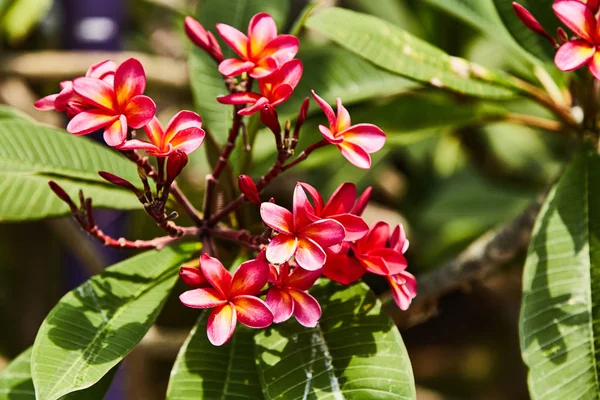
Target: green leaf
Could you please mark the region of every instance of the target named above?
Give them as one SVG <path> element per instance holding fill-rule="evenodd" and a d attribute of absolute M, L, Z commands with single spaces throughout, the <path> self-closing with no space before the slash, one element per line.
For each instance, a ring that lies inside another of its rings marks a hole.
<path fill-rule="evenodd" d="M 0 119 L 0 192 L 4 195 L 0 205 L 0 221 L 13 221 L 38 219 L 68 214 L 68 207 L 53 194 L 48 187 L 47 180 L 54 180 L 65 188 L 70 195 L 76 198 L 78 189 L 83 189 L 85 194 L 92 197 L 96 206 L 124 209 L 135 209 L 141 206 L 135 196 L 129 192 L 109 184 L 96 173 L 101 170 L 108 171 L 135 183 L 139 180 L 135 166 L 110 148 L 93 142 L 88 139 L 69 134 L 61 130 L 19 119 Z"/>
<path fill-rule="evenodd" d="M 423 29 L 418 19 L 411 10 L 406 2 L 395 0 L 379 0 L 375 1 L 369 0 L 348 0 L 349 4 L 358 11 L 366 13 L 388 21 L 408 31 L 416 34 L 419 36 Z"/>
<path fill-rule="evenodd" d="M 219 143 L 224 143 L 232 120 L 232 107 L 218 103 L 216 98 L 227 93 L 222 76 L 218 71 L 216 62 L 202 50 L 194 47 L 189 58 L 189 65 L 193 97 L 197 110 L 202 117 L 205 124 Z M 203 0 L 198 8 L 197 19 L 205 28 L 213 32 L 217 37 L 215 23 L 224 23 L 235 27 L 243 32 L 247 32 L 247 27 L 252 16 L 262 11 L 267 12 L 275 19 L 280 32 L 284 26 L 289 6 L 289 0 L 229 0 L 225 8 L 221 0 Z M 221 47 L 226 58 L 235 56 L 233 52 L 221 40 Z"/>
<path fill-rule="evenodd" d="M 15 43 L 21 41 L 38 22 L 45 17 L 50 10 L 53 0 L 15 0 L 7 10 L 3 17 L 1 26 L 9 41 Z"/>
<path fill-rule="evenodd" d="M 290 34 L 295 36 L 299 36 L 305 26 L 306 21 L 313 11 L 318 5 L 317 0 L 306 5 L 300 13 L 289 32 Z"/>
<path fill-rule="evenodd" d="M 30 348 L 22 353 L 9 364 L 5 369 L 0 372 L 0 400 L 36 400 L 34 388 L 30 370 L 30 364 L 32 349 Z M 62 398 L 62 400 L 96 400 L 103 399 L 111 383 L 117 368 L 116 366 L 96 384 L 90 388 L 72 393 Z"/>
<path fill-rule="evenodd" d="M 55 400 L 71 392 L 87 388 L 97 382 L 129 353 L 153 324 L 177 278 L 177 266 L 190 259 L 197 248 L 195 244 L 168 247 L 160 251 L 149 251 L 120 263 L 93 277 L 81 286 L 65 295 L 44 320 L 34 343 L 32 358 L 32 374 L 38 400 Z"/>
<path fill-rule="evenodd" d="M 3 105 L 0 104 L 0 120 L 5 119 L 11 119 L 16 118 L 29 121 L 30 122 L 34 122 L 34 121 L 30 116 L 19 110 L 15 108 L 9 106 Z"/>
<path fill-rule="evenodd" d="M 596 213 L 600 200 L 600 191 L 597 184 L 600 178 L 600 158 L 591 146 L 583 146 L 545 201 L 537 219 L 525 264 L 520 322 L 520 336 L 523 359 L 529 368 L 528 382 L 532 399 L 597 399 L 600 388 L 598 381 L 600 330 L 600 251 L 600 215 Z"/>
<path fill-rule="evenodd" d="M 391 320 L 381 311 L 381 305 L 365 284 L 358 284 L 346 287 L 331 282 L 315 286 L 311 292 L 320 302 L 323 312 L 319 325 L 312 329 L 304 328 L 292 320 L 267 330 L 259 331 L 255 337 L 255 354 L 257 358 L 259 374 L 265 399 L 416 399 L 414 382 L 410 362 L 400 334 Z"/>
<path fill-rule="evenodd" d="M 340 8 L 328 8 L 310 17 L 307 22 L 307 27 L 323 34 L 342 46 L 382 68 L 417 81 L 427 83 L 435 87 L 448 89 L 461 93 L 482 98 L 503 99 L 515 97 L 518 92 L 509 77 L 500 72 L 494 72 L 460 58 L 450 56 L 441 50 L 413 36 L 390 23 L 375 17 Z"/>
<path fill-rule="evenodd" d="M 210 310 L 201 316 L 180 350 L 171 373 L 167 395 L 167 400 L 210 399 L 234 399 L 263 400 L 253 355 L 253 341 L 254 331 L 240 325 L 236 326 L 236 332 L 228 343 L 219 347 L 214 346 L 207 340 L 206 325 Z"/>

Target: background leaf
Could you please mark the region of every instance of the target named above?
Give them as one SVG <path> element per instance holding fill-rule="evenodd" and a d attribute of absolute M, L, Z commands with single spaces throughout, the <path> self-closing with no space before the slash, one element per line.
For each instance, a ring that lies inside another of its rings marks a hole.
<path fill-rule="evenodd" d="M 217 399 L 224 400 L 244 398 L 250 400 L 264 400 L 259 382 L 252 350 L 254 346 L 253 337 L 255 332 L 239 324 L 233 337 L 227 344 L 219 347 L 213 346 L 208 340 L 206 332 L 206 325 L 210 310 L 203 313 L 180 350 L 171 373 L 167 395 L 167 400 L 207 399 Z"/>
<path fill-rule="evenodd" d="M 109 171 L 134 183 L 139 181 L 134 165 L 113 150 L 84 138 L 69 134 L 61 130 L 19 119 L 0 120 L 0 193 L 4 194 L 0 206 L 0 221 L 15 221 L 37 219 L 69 214 L 68 207 L 50 191 L 47 182 L 51 179 L 62 185 L 72 197 L 77 198 L 77 192 L 81 188 L 87 196 L 92 196 L 96 206 L 124 209 L 140 209 L 139 201 L 132 193 L 109 184 L 96 173 L 100 170 Z"/>
<path fill-rule="evenodd" d="M 347 287 L 331 283 L 316 285 L 311 292 L 319 301 L 324 312 L 318 327 L 312 329 L 302 327 L 294 320 L 257 333 L 255 337 L 255 354 L 258 360 L 258 370 L 266 399 L 339 399 L 414 399 L 416 395 L 410 362 L 400 334 L 394 324 L 381 310 L 381 305 L 365 284 L 357 284 Z"/>
<path fill-rule="evenodd" d="M 22 41 L 29 32 L 50 10 L 53 0 L 14 0 L 2 18 L 2 29 L 12 43 Z"/>
<path fill-rule="evenodd" d="M 123 359 L 143 337 L 156 318 L 177 278 L 177 266 L 192 258 L 192 254 L 198 247 L 194 244 L 168 247 L 160 251 L 149 251 L 108 268 L 102 273 L 93 277 L 81 286 L 65 295 L 49 314 L 38 331 L 32 354 L 32 373 L 38 400 L 55 400 L 66 394 L 89 387 L 100 380 L 106 373 Z"/>
<path fill-rule="evenodd" d="M 598 383 L 598 348 L 600 333 L 600 274 L 600 216 L 596 208 L 600 201 L 600 193 L 597 183 L 600 178 L 600 159 L 592 147 L 585 146 L 574 159 L 544 203 L 536 222 L 525 265 L 520 323 L 520 336 L 523 359 L 529 368 L 529 386 L 532 399 L 579 399 L 596 398 L 600 390 Z"/>
<path fill-rule="evenodd" d="M 477 97 L 501 99 L 515 97 L 516 91 L 508 78 L 500 73 L 493 72 L 459 58 L 450 56 L 441 50 L 413 36 L 390 23 L 375 17 L 340 8 L 328 8 L 310 17 L 307 22 L 308 28 L 322 33 L 340 45 L 375 64 L 397 74 L 440 88 L 444 88 Z M 478 72 L 476 78 L 474 72 Z M 484 77 L 486 81 L 479 79 Z"/>

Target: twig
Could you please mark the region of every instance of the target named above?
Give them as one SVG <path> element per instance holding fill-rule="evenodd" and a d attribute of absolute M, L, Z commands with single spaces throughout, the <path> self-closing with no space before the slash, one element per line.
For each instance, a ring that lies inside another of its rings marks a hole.
<path fill-rule="evenodd" d="M 403 330 L 424 322 L 436 314 L 436 303 L 439 298 L 458 289 L 466 287 L 473 282 L 483 279 L 497 270 L 499 266 L 515 257 L 518 253 L 527 248 L 536 216 L 541 206 L 541 200 L 529 206 L 523 213 L 509 222 L 500 229 L 489 231 L 474 242 L 455 258 L 433 271 L 418 278 L 418 294 L 408 311 L 403 312 L 396 309 L 389 291 L 379 297 L 383 303 L 390 306 L 390 311 L 398 326 Z"/>

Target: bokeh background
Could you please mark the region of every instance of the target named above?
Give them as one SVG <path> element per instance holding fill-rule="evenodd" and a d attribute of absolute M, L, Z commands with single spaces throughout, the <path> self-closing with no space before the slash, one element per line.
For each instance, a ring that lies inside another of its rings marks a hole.
<path fill-rule="evenodd" d="M 289 104 L 281 108 L 281 115 L 292 115 L 311 87 L 331 101 L 336 97 L 336 87 L 344 88 L 344 98 L 354 122 L 374 122 L 388 133 L 388 145 L 374 157 L 374 167 L 366 173 L 348 164 L 334 147 L 324 149 L 271 185 L 266 196 L 274 196 L 280 204 L 290 205 L 293 186 L 297 180 L 309 182 L 328 196 L 341 182 L 354 181 L 360 189 L 374 187 L 373 200 L 365 215 L 369 222 L 384 220 L 391 224 L 403 223 L 410 234 L 409 270 L 418 276 L 443 264 L 488 230 L 503 224 L 522 211 L 556 178 L 573 147 L 551 134 L 516 125 L 491 123 L 495 106 L 547 116 L 545 112 L 529 101 L 495 103 L 480 101 L 395 78 L 393 85 L 383 85 L 389 74 L 310 32 L 302 31 L 300 57 L 305 63 L 305 76 Z M 41 122 L 64 127 L 67 121 L 60 114 L 36 111 L 31 104 L 38 98 L 57 91 L 59 81 L 83 74 L 88 65 L 111 57 L 121 61 L 131 55 L 141 58 L 149 78 L 147 92 L 158 104 L 160 118 L 165 121 L 180 109 L 195 109 L 186 60 L 192 47 L 183 32 L 183 17 L 203 12 L 199 0 L 0 0 L 0 102 L 17 108 Z M 402 331 L 412 363 L 420 399 L 527 399 L 526 371 L 520 357 L 517 325 L 520 300 L 523 254 L 491 277 L 439 299 L 430 320 Z M 32 344 L 41 321 L 63 294 L 103 268 L 131 254 L 104 249 L 89 240 L 68 217 L 40 222 L 0 225 L 0 370 L 16 355 Z M 513 55 L 490 37 L 437 9 L 435 0 L 320 0 L 318 7 L 342 6 L 378 16 L 449 52 L 489 67 L 502 68 L 520 76 L 526 74 Z M 180 305 L 175 296 L 185 288 L 179 283 L 155 326 L 123 364 L 107 399 L 163 399 L 170 369 L 178 349 L 198 314 Z M 97 215 L 103 230 L 132 238 L 150 238 L 160 234 L 142 212 L 103 211 Z M 181 183 L 199 207 L 209 166 L 203 148 L 194 154 Z M 271 135 L 259 131 L 251 175 L 257 177 L 271 166 L 274 154 Z M 314 111 L 303 130 L 299 149 L 318 139 L 317 123 L 324 123 L 324 115 Z M 285 30 L 289 29 L 308 1 L 291 0 Z M 243 209 L 250 228 L 258 222 L 256 208 Z M 386 289 L 385 283 L 373 278 L 368 282 L 378 293 Z M 235 257 L 237 248 L 227 248 L 225 253 Z M 223 0 L 223 13 L 231 0 Z M 361 79 L 365 73 L 373 79 Z"/>

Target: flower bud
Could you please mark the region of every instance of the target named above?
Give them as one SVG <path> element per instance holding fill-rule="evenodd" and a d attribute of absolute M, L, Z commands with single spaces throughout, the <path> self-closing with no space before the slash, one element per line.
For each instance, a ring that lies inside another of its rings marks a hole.
<path fill-rule="evenodd" d="M 558 41 L 561 45 L 569 41 L 568 35 L 565 30 L 561 27 L 558 27 L 557 30 Z"/>
<path fill-rule="evenodd" d="M 310 98 L 306 97 L 302 104 L 298 115 L 296 124 L 297 126 L 301 126 L 304 122 L 306 118 L 310 103 Z"/>
<path fill-rule="evenodd" d="M 238 186 L 240 191 L 249 201 L 258 206 L 260 206 L 260 199 L 258 191 L 256 186 L 251 178 L 247 175 L 240 175 L 238 179 Z"/>
<path fill-rule="evenodd" d="M 167 160 L 167 164 L 166 168 L 167 174 L 167 182 L 171 183 L 179 176 L 187 164 L 188 162 L 188 158 L 187 154 L 180 150 L 177 150 L 169 156 Z"/>
<path fill-rule="evenodd" d="M 209 286 L 208 282 L 202 273 L 200 269 L 192 267 L 181 266 L 179 273 L 180 277 L 189 287 L 198 288 L 202 287 Z"/>
<path fill-rule="evenodd" d="M 512 2 L 513 8 L 517 16 L 526 27 L 532 31 L 548 39 L 552 44 L 552 45 L 556 46 L 556 42 L 545 30 L 541 25 L 529 11 L 519 4 L 515 2 Z"/>
<path fill-rule="evenodd" d="M 192 42 L 209 54 L 219 62 L 223 60 L 222 52 L 219 44 L 213 34 L 207 31 L 198 21 L 191 17 L 187 16 L 185 19 L 184 26 L 185 32 Z"/>
<path fill-rule="evenodd" d="M 278 120 L 278 116 L 277 112 L 274 108 L 269 105 L 264 106 L 266 107 L 261 108 L 260 113 L 260 119 L 262 123 L 266 126 L 276 135 L 281 135 L 281 127 Z"/>
<path fill-rule="evenodd" d="M 73 213 L 76 213 L 78 210 L 77 206 L 75 205 L 69 196 L 64 190 L 64 189 L 55 182 L 53 181 L 49 181 L 48 183 L 50 187 L 51 190 L 63 201 L 67 204 Z"/>
<path fill-rule="evenodd" d="M 136 192 L 137 190 L 133 184 L 126 180 L 108 172 L 103 171 L 99 171 L 98 174 L 104 179 L 110 183 L 123 188 Z"/>

